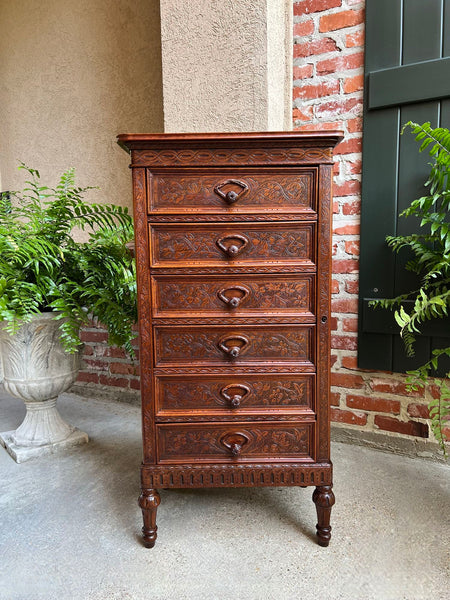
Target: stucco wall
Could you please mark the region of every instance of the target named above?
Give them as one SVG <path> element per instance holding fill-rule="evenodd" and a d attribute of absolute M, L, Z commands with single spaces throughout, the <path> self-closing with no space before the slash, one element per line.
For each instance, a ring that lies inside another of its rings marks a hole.
<path fill-rule="evenodd" d="M 54 184 L 57 175 L 70 166 L 75 166 L 79 184 L 100 186 L 101 190 L 92 192 L 89 199 L 131 205 L 131 180 L 128 168 L 129 158 L 115 143 L 117 133 L 140 131 L 163 131 L 159 6 L 158 0 L 85 0 L 16 0 L 0 2 L 0 173 L 2 190 L 16 189 L 23 181 L 16 168 L 19 160 L 40 170 L 42 178 Z"/>
<path fill-rule="evenodd" d="M 181 3 L 174 0 L 161 0 L 161 27 L 165 131 L 260 131 L 291 128 L 291 123 L 287 118 L 291 102 L 291 92 L 286 93 L 286 81 L 290 87 L 291 39 L 291 0 L 201 0 L 185 0 Z"/>
<path fill-rule="evenodd" d="M 293 20 L 292 0 L 267 0 L 267 81 L 268 107 L 267 130 L 291 130 L 293 125 L 292 120 L 292 94 L 293 58 L 291 49 Z"/>

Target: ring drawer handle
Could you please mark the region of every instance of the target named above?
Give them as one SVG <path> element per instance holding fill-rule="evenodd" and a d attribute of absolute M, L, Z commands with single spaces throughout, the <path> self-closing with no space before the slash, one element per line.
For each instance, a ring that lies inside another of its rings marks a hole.
<path fill-rule="evenodd" d="M 230 204 L 234 203 L 245 195 L 249 189 L 248 185 L 244 182 L 239 180 L 233 179 L 228 180 L 224 181 L 214 187 L 214 192 L 225 201 Z M 225 192 L 221 189 L 231 184 L 232 186 L 233 184 L 241 188 L 240 192 L 236 192 L 232 190 Z"/>
<path fill-rule="evenodd" d="M 232 359 L 234 359 L 238 357 L 243 349 L 249 344 L 249 340 L 244 336 L 234 335 L 236 336 L 229 336 L 219 341 L 218 345 L 221 350 Z"/>
<path fill-rule="evenodd" d="M 248 238 L 242 235 L 238 234 L 231 234 L 218 239 L 216 242 L 216 244 L 220 250 L 224 252 L 229 258 L 234 258 L 242 252 L 249 242 Z M 240 242 L 240 246 L 233 242 L 232 244 L 233 240 Z"/>
<path fill-rule="evenodd" d="M 232 408 L 239 408 L 241 402 L 250 392 L 250 388 L 242 384 L 233 384 L 226 386 L 220 390 L 220 393 L 225 400 L 229 402 Z M 233 393 L 232 389 L 241 391 L 241 393 Z"/>
<path fill-rule="evenodd" d="M 218 298 L 231 308 L 235 309 L 246 299 L 250 292 L 250 290 L 244 286 L 232 286 L 234 287 L 224 288 L 218 291 L 217 294 Z M 235 290 L 242 293 L 242 295 L 231 295 L 227 296 L 225 292 L 231 292 Z"/>
<path fill-rule="evenodd" d="M 245 435 L 241 433 L 228 433 L 223 436 L 220 441 L 222 445 L 230 451 L 233 456 L 238 456 L 241 452 L 243 447 L 249 442 L 249 438 Z"/>

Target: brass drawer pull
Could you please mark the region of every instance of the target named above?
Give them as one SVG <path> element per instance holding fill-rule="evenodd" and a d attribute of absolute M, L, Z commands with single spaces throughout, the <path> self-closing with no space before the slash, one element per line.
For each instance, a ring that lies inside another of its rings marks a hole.
<path fill-rule="evenodd" d="M 241 433 L 228 433 L 223 436 L 220 441 L 222 445 L 230 451 L 233 456 L 237 457 L 241 453 L 242 449 L 249 441 L 248 437 Z"/>
<path fill-rule="evenodd" d="M 250 388 L 244 385 L 240 384 L 232 384 L 222 388 L 220 391 L 221 396 L 230 404 L 231 408 L 239 408 L 242 400 L 250 393 Z"/>
<path fill-rule="evenodd" d="M 224 288 L 218 291 L 217 294 L 218 298 L 223 302 L 229 307 L 233 309 L 237 308 L 247 297 L 250 293 L 250 290 L 244 286 L 233 286 L 228 288 Z M 238 294 L 227 294 L 227 292 L 232 292 L 237 290 Z M 238 295 L 240 291 L 241 295 Z"/>
<path fill-rule="evenodd" d="M 224 252 L 229 258 L 234 258 L 242 252 L 249 242 L 248 238 L 242 235 L 238 234 L 231 234 L 218 239 L 216 242 L 216 244 L 220 250 Z M 234 240 L 240 243 L 240 244 L 233 243 Z"/>
<path fill-rule="evenodd" d="M 233 179 L 229 179 L 219 184 L 214 187 L 214 193 L 215 193 L 229 204 L 233 204 L 241 198 L 248 192 L 249 188 L 245 182 L 238 180 Z M 229 185 L 233 185 L 237 186 L 242 189 L 238 192 L 233 191 L 235 190 L 230 190 L 227 192 L 225 192 L 221 189 Z"/>
<path fill-rule="evenodd" d="M 249 344 L 249 340 L 244 336 L 236 335 L 232 335 L 221 339 L 218 344 L 219 348 L 228 356 L 232 359 L 237 358 L 241 353 L 244 348 Z"/>

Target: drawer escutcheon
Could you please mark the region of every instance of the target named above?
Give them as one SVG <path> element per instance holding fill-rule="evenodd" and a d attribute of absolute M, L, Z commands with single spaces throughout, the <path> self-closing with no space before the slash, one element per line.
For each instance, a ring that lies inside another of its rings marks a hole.
<path fill-rule="evenodd" d="M 244 196 L 249 190 L 249 186 L 244 182 L 239 180 L 233 179 L 229 179 L 219 184 L 214 187 L 214 193 L 230 204 L 234 203 Z M 229 185 L 233 185 L 237 186 L 241 189 L 238 193 L 231 189 L 226 192 L 222 189 Z"/>
<path fill-rule="evenodd" d="M 240 335 L 229 335 L 219 340 L 218 345 L 220 349 L 230 358 L 233 359 L 237 358 L 243 351 L 247 349 L 248 345 L 250 342 L 248 338 L 244 336 Z"/>
<path fill-rule="evenodd" d="M 249 438 L 242 433 L 235 432 L 237 433 L 227 433 L 221 437 L 220 442 L 226 449 L 230 451 L 233 456 L 237 457 L 241 452 L 244 446 L 250 442 Z"/>
<path fill-rule="evenodd" d="M 246 287 L 237 285 L 222 289 L 217 292 L 217 297 L 229 307 L 234 309 L 238 307 L 242 303 L 243 303 L 250 293 L 250 290 Z M 241 295 L 235 294 L 231 294 L 227 295 L 227 292 L 232 292 L 234 291 L 241 292 Z"/>
<path fill-rule="evenodd" d="M 239 408 L 242 400 L 250 393 L 250 388 L 245 385 L 241 384 L 232 384 L 222 388 L 220 391 L 220 395 L 230 404 L 231 408 Z M 233 393 L 233 390 L 241 390 L 241 393 L 237 392 Z"/>
<path fill-rule="evenodd" d="M 248 245 L 249 241 L 247 237 L 239 234 L 230 234 L 217 239 L 216 244 L 219 249 L 223 252 L 230 258 L 234 258 L 238 256 L 245 248 Z M 233 242 L 233 240 L 240 242 L 240 246 Z"/>

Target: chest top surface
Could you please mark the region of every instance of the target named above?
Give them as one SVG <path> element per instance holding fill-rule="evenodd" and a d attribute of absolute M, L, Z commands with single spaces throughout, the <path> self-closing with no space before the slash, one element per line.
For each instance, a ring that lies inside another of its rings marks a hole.
<path fill-rule="evenodd" d="M 236 133 L 142 134 L 122 134 L 118 136 L 118 143 L 132 154 L 132 167 L 159 165 L 194 166 L 221 166 L 241 164 L 253 165 L 276 164 L 283 165 L 313 163 L 332 163 L 332 153 L 334 146 L 344 137 L 341 131 L 330 131 L 326 132 L 262 132 Z"/>

